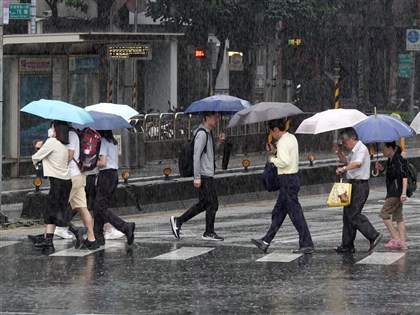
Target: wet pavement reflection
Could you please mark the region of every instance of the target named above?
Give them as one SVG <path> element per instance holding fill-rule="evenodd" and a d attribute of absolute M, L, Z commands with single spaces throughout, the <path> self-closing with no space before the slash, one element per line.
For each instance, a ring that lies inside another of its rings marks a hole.
<path fill-rule="evenodd" d="M 51 255 L 34 250 L 25 235 L 29 233 L 35 234 L 38 230 L 18 230 L 1 234 L 1 314 L 33 314 L 414 314 L 418 312 L 418 294 L 420 275 L 419 227 L 420 215 L 418 209 L 419 200 L 411 200 L 404 210 L 410 249 L 402 254 L 400 259 L 390 263 L 382 243 L 372 254 L 367 252 L 366 240 L 358 235 L 355 254 L 338 255 L 331 249 L 341 241 L 341 217 L 339 209 L 326 208 L 318 201 L 319 197 L 309 197 L 301 199 L 316 247 L 315 254 L 290 256 L 297 243 L 297 234 L 290 222 L 286 220 L 269 251 L 275 261 L 261 261 L 267 256 L 250 243 L 250 238 L 261 236 L 265 231 L 269 222 L 272 203 L 246 204 L 221 209 L 216 222 L 218 233 L 226 238 L 225 242 L 207 242 L 200 239 L 205 217 L 199 216 L 184 226 L 180 241 L 175 240 L 169 231 L 169 213 L 156 213 L 133 218 L 137 226 L 135 243 L 128 247 L 123 239 L 109 241 L 99 250 L 80 257 L 74 255 L 73 241 L 54 239 L 55 253 Z M 383 224 L 377 215 L 381 200 L 369 200 L 366 213 L 375 225 L 384 233 Z M 276 261 L 275 257 L 291 258 L 287 261 Z M 364 260 L 375 254 L 375 261 Z"/>

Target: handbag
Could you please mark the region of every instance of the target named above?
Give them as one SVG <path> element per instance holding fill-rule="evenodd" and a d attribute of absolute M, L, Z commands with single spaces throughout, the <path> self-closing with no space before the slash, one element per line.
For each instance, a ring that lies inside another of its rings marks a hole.
<path fill-rule="evenodd" d="M 340 182 L 336 182 L 334 183 L 328 198 L 327 201 L 327 205 L 331 207 L 337 207 L 346 206 L 350 205 L 351 201 L 352 184 L 350 183 L 344 183 L 342 182 L 342 178 L 340 178 Z"/>
<path fill-rule="evenodd" d="M 271 163 L 266 163 L 262 175 L 262 183 L 264 187 L 267 191 L 272 192 L 279 190 L 279 184 L 278 179 L 277 168 Z"/>

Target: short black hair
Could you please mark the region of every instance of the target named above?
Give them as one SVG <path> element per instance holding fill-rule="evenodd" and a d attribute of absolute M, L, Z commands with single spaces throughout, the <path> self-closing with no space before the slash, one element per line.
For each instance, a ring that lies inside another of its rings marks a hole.
<path fill-rule="evenodd" d="M 275 130 L 273 129 L 277 127 L 280 131 L 285 131 L 286 129 L 286 123 L 287 119 L 283 119 L 283 118 L 281 119 L 277 119 L 268 121 L 268 128 L 271 130 Z"/>

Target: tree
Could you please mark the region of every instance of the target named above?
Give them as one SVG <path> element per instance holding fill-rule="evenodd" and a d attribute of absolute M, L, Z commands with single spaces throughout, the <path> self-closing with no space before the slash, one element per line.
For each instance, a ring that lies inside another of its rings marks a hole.
<path fill-rule="evenodd" d="M 232 48 L 252 55 L 255 51 L 254 46 L 259 43 L 274 40 L 276 33 L 276 26 L 281 19 L 288 25 L 287 30 L 294 32 L 298 30 L 302 34 L 308 34 L 315 33 L 321 23 L 341 6 L 342 0 L 261 0 L 257 1 L 241 0 L 157 0 L 150 3 L 147 10 L 147 15 L 152 17 L 155 21 L 159 20 L 165 25 L 170 27 L 174 30 L 185 30 L 188 37 L 200 45 L 207 45 L 208 34 L 213 34 L 220 40 L 221 44 L 217 60 L 216 75 L 219 71 L 223 60 L 221 56 L 224 50 L 225 39 L 229 39 Z M 212 84 L 214 88 L 216 76 L 214 75 Z"/>

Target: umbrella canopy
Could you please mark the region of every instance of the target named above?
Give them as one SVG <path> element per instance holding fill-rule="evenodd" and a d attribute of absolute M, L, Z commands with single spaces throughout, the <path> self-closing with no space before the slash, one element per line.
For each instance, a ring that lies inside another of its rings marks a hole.
<path fill-rule="evenodd" d="M 229 114 L 232 114 L 251 106 L 251 104 L 247 101 L 233 96 L 227 95 L 216 95 L 207 97 L 197 101 L 193 102 L 187 109 L 184 113 L 197 114 L 204 112 L 217 112 Z"/>
<path fill-rule="evenodd" d="M 411 123 L 410 126 L 414 131 L 417 135 L 418 134 L 420 133 L 420 111 L 415 117 Z"/>
<path fill-rule="evenodd" d="M 367 118 L 367 116 L 361 112 L 355 109 L 344 109 L 340 108 L 338 109 L 332 109 L 317 113 L 313 116 L 306 119 L 300 124 L 295 133 L 298 134 L 317 134 L 325 132 L 354 126 L 357 123 Z"/>
<path fill-rule="evenodd" d="M 406 123 L 401 120 L 397 118 L 386 115 L 380 114 L 376 114 L 370 116 L 366 119 L 358 123 L 353 126 L 357 133 L 359 138 L 363 143 L 382 142 L 390 142 L 399 139 L 403 137 L 413 137 L 413 131 Z"/>
<path fill-rule="evenodd" d="M 85 124 L 77 124 L 73 123 L 72 125 L 74 128 L 81 129 L 88 127 L 92 128 L 96 130 L 111 130 L 127 128 L 132 128 L 133 126 L 127 122 L 124 118 L 118 115 L 93 111 L 88 112 L 93 118 L 93 122 Z"/>
<path fill-rule="evenodd" d="M 300 109 L 294 105 L 290 103 L 270 102 L 262 102 L 251 106 L 238 112 L 234 114 L 229 123 L 228 127 L 233 127 L 239 125 L 249 124 L 278 119 L 295 115 L 303 113 Z"/>
<path fill-rule="evenodd" d="M 69 122 L 83 124 L 93 122 L 93 119 L 88 112 L 86 112 L 83 108 L 58 100 L 54 100 L 40 99 L 40 100 L 32 102 L 23 107 L 20 111 L 35 115 L 47 119 L 55 120 L 59 120 Z"/>
<path fill-rule="evenodd" d="M 87 111 L 93 111 L 107 113 L 118 115 L 122 117 L 126 120 L 128 120 L 132 117 L 140 114 L 139 113 L 139 112 L 129 106 L 124 104 L 104 103 L 100 103 L 92 105 L 85 107 L 86 112 Z"/>

